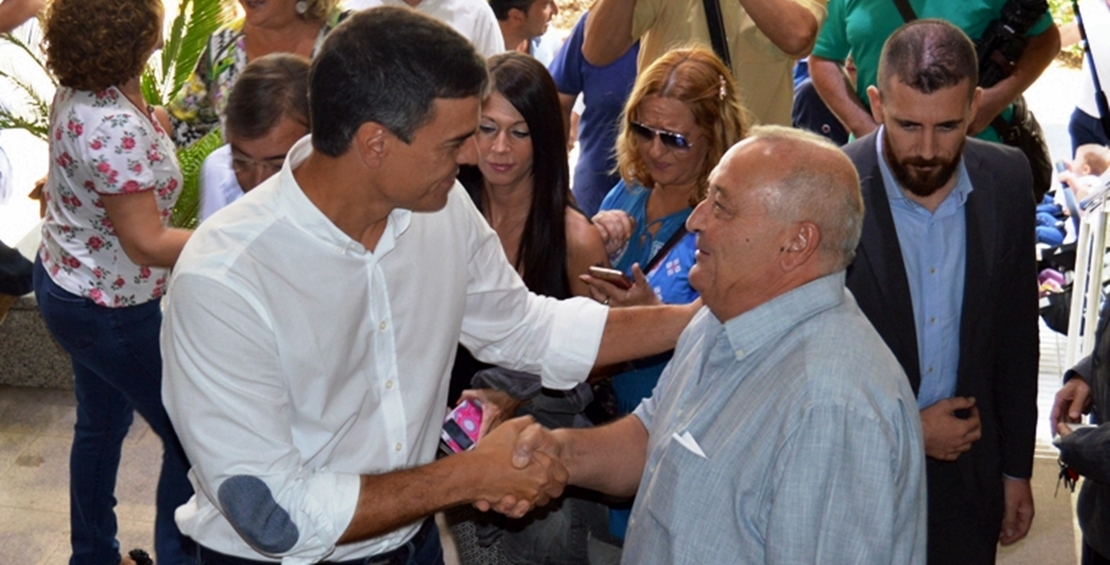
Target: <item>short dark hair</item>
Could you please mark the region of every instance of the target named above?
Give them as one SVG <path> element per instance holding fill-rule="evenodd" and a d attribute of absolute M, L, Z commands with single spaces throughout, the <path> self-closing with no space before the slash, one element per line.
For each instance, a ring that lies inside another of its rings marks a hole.
<path fill-rule="evenodd" d="M 161 0 L 54 0 L 47 6 L 44 24 L 44 42 L 47 66 L 61 85 L 78 90 L 98 92 L 110 86 L 119 86 L 141 75 L 161 30 L 163 21 L 163 8 Z"/>
<path fill-rule="evenodd" d="M 225 127 L 228 134 L 247 139 L 260 139 L 285 117 L 309 127 L 308 79 L 310 64 L 306 58 L 289 53 L 273 53 L 251 61 L 237 79 L 229 95 L 225 111 Z"/>
<path fill-rule="evenodd" d="M 978 61 L 974 45 L 963 31 L 946 21 L 938 19 L 918 19 L 901 26 L 886 40 L 881 53 L 878 72 L 878 87 L 881 93 L 887 88 L 890 80 L 895 78 L 918 92 L 930 94 L 938 90 L 953 87 L 967 80 L 969 85 L 969 97 L 978 84 Z"/>
<path fill-rule="evenodd" d="M 533 57 L 513 51 L 495 55 L 489 59 L 489 70 L 494 90 L 501 95 L 520 113 L 527 125 L 532 143 L 532 198 L 529 212 L 516 253 L 516 267 L 529 290 L 536 293 L 564 299 L 571 295 L 566 262 L 566 209 L 574 206 L 570 191 L 566 136 L 557 88 L 546 68 Z M 463 166 L 459 178 L 480 209 L 483 178 L 477 166 Z"/>
<path fill-rule="evenodd" d="M 497 20 L 502 21 L 506 20 L 511 9 L 518 9 L 526 15 L 530 9 L 532 4 L 539 0 L 489 0 L 489 4 L 493 11 Z"/>
<path fill-rule="evenodd" d="M 489 84 L 485 63 L 468 40 L 442 22 L 405 7 L 379 7 L 357 12 L 329 33 L 311 68 L 309 92 L 313 148 L 323 154 L 338 157 L 347 151 L 358 128 L 369 121 L 379 123 L 404 142 L 409 144 L 415 131 L 434 118 L 434 99 L 459 99 L 484 95 Z"/>

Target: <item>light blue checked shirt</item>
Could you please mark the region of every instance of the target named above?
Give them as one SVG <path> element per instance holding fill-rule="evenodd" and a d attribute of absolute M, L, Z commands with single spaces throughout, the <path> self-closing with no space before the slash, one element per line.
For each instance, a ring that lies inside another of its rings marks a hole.
<path fill-rule="evenodd" d="M 648 458 L 633 510 L 623 564 L 797 563 L 918 564 L 926 562 L 926 492 L 922 433 L 914 395 L 899 364 L 844 287 L 843 271 L 807 283 L 723 324 L 703 308 L 683 334 L 674 355 L 652 396 L 635 411 L 649 432 Z"/>

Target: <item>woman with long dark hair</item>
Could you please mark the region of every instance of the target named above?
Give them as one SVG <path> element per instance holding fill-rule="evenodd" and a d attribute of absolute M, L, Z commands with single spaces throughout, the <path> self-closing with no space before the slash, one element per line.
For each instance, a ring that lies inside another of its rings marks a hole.
<path fill-rule="evenodd" d="M 569 171 L 564 129 L 561 123 L 557 89 L 545 68 L 529 56 L 508 51 L 488 59 L 493 89 L 484 102 L 476 140 L 479 151 L 479 164 L 461 167 L 459 178 L 480 211 L 498 235 L 507 256 L 532 292 L 561 299 L 576 295 L 589 297 L 587 285 L 578 279 L 593 265 L 609 266 L 604 246 L 595 228 L 574 203 L 569 188 Z M 466 350 L 460 348 L 449 397 L 452 402 L 470 385 L 471 375 L 488 365 L 476 363 Z"/>
<path fill-rule="evenodd" d="M 492 57 L 489 62 L 494 89 L 484 103 L 478 132 L 479 162 L 477 166 L 463 168 L 459 178 L 487 220 L 498 234 L 509 259 L 533 292 L 559 298 L 575 295 L 588 296 L 586 285 L 576 278 L 591 266 L 606 263 L 606 255 L 600 238 L 590 222 L 574 203 L 569 188 L 569 172 L 565 137 L 556 87 L 546 69 L 531 57 L 509 52 Z"/>
<path fill-rule="evenodd" d="M 508 258 L 532 292 L 560 299 L 588 295 L 588 286 L 578 278 L 593 265 L 609 265 L 600 234 L 574 203 L 569 188 L 569 166 L 557 90 L 547 70 L 531 56 L 509 51 L 488 59 L 493 90 L 483 104 L 476 139 L 479 159 L 476 166 L 463 167 L 458 177 L 497 235 Z M 583 515 L 588 513 L 604 522 L 604 509 L 593 503 L 568 499 L 552 503 L 553 509 L 526 518 L 506 528 L 501 547 L 511 563 L 584 563 L 588 530 Z M 588 384 L 558 395 L 537 393 L 539 377 L 498 369 L 501 379 L 497 384 L 522 383 L 524 387 L 504 386 L 511 396 L 526 388 L 532 390 L 531 404 L 523 409 L 551 428 L 585 424 L 580 411 L 594 397 Z M 452 377 L 451 399 L 457 398 L 477 371 L 490 367 L 474 360 L 461 346 Z M 475 559 L 466 552 L 479 553 L 470 542 L 460 540 L 461 558 L 469 565 Z M 484 556 L 494 562 L 504 557 Z M 494 386 L 488 380 L 482 386 Z"/>

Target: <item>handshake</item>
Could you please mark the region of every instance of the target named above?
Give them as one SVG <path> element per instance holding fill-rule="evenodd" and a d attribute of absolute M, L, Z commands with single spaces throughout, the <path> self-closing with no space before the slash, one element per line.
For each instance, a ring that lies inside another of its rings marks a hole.
<path fill-rule="evenodd" d="M 531 417 L 527 416 L 505 421 L 482 438 L 473 450 L 452 457 L 465 458 L 466 473 L 475 480 L 468 482 L 474 489 L 470 498 L 476 508 L 484 512 L 492 509 L 513 518 L 517 518 L 561 495 L 569 477 L 563 458 L 563 449 L 555 433 L 534 422 Z"/>

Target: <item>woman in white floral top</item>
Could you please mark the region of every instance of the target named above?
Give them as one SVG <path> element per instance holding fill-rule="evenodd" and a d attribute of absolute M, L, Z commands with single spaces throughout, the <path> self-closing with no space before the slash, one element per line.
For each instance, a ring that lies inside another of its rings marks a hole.
<path fill-rule="evenodd" d="M 166 108 L 173 138 L 178 147 L 186 146 L 201 138 L 219 125 L 231 88 L 249 61 L 271 53 L 284 52 L 311 58 L 322 44 L 324 38 L 343 18 L 344 14 L 337 7 L 340 0 L 239 0 L 245 16 L 218 30 L 211 36 L 191 78 Z"/>
<path fill-rule="evenodd" d="M 42 244 L 35 270 L 35 293 L 44 319 L 53 336 L 71 356 L 78 409 L 70 465 L 72 564 L 109 565 L 134 562 L 130 557 L 121 558 L 118 542 L 114 492 L 121 447 L 136 409 L 164 442 L 163 464 L 157 491 L 155 547 L 160 565 L 190 562 L 188 543 L 173 522 L 174 510 L 193 494 L 186 475 L 189 465 L 161 402 L 160 298 L 165 292 L 169 272 L 191 232 L 166 227 L 182 183 L 172 142 L 142 98 L 138 79 L 151 53 L 160 46 L 163 11 L 161 0 L 52 0 L 45 21 L 46 62 L 60 83 L 52 106 L 50 124 L 50 168 L 45 192 L 46 210 Z"/>

